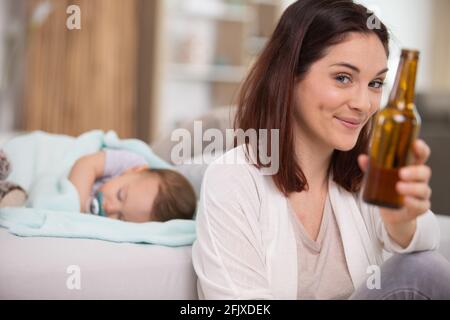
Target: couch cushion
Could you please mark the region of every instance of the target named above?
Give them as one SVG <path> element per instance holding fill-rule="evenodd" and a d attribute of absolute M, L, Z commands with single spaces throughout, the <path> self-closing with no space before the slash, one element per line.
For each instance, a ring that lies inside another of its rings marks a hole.
<path fill-rule="evenodd" d="M 441 253 L 450 261 L 450 218 L 449 216 L 437 215 L 438 220 L 439 222 L 441 233 L 441 239 L 440 246 L 438 250 Z"/>

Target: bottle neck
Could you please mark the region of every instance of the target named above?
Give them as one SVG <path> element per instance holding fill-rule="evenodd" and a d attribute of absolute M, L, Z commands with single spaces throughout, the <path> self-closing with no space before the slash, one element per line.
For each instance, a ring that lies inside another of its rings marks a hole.
<path fill-rule="evenodd" d="M 418 55 L 408 54 L 402 53 L 394 85 L 390 95 L 389 100 L 388 107 L 394 108 L 413 111 L 414 107 L 416 74 L 418 62 Z"/>

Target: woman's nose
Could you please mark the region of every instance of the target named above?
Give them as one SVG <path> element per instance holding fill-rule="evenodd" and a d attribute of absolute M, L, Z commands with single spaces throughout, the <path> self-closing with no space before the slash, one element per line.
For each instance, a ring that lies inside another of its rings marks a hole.
<path fill-rule="evenodd" d="M 365 89 L 360 88 L 355 94 L 354 99 L 353 99 L 351 107 L 358 110 L 362 112 L 369 112 L 371 108 L 371 104 L 369 94 L 369 92 Z"/>

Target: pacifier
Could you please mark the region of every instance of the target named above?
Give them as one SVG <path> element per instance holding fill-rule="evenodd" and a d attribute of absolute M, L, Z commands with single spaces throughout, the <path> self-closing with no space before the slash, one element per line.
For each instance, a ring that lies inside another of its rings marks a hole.
<path fill-rule="evenodd" d="M 106 217 L 106 215 L 103 206 L 103 194 L 102 192 L 98 192 L 94 197 L 92 200 L 90 207 L 90 211 L 92 214 L 104 217 Z"/>

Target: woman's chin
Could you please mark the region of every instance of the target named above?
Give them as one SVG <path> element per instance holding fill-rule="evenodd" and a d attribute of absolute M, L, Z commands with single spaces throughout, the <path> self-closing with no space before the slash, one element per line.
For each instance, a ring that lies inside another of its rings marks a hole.
<path fill-rule="evenodd" d="M 356 145 L 361 131 L 361 129 L 348 129 L 339 124 L 337 128 L 328 133 L 332 139 L 333 144 L 335 149 L 342 151 L 349 151 L 353 149 Z"/>
<path fill-rule="evenodd" d="M 334 148 L 335 149 L 336 149 L 343 152 L 352 150 L 356 145 L 357 141 L 357 137 L 354 139 L 348 138 L 350 137 L 345 137 L 345 138 L 338 140 L 340 141 L 335 141 Z"/>

